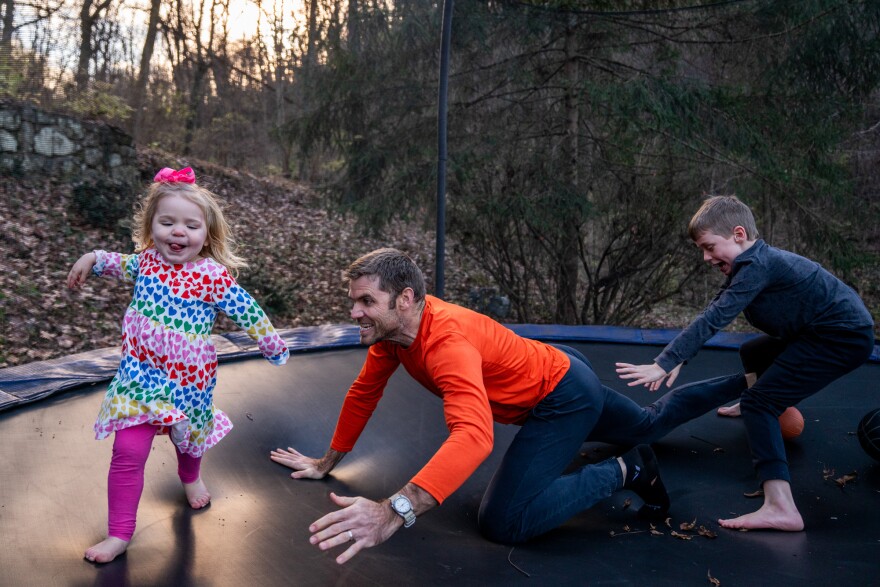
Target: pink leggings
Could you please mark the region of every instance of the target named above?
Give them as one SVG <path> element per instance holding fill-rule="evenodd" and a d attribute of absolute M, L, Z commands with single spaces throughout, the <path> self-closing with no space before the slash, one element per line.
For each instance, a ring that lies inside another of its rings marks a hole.
<path fill-rule="evenodd" d="M 126 541 L 130 541 L 135 529 L 138 504 L 143 490 L 145 465 L 150 452 L 153 439 L 159 427 L 148 424 L 143 424 L 116 431 L 108 479 L 108 534 Z M 178 462 L 178 476 L 183 483 L 193 483 L 199 479 L 200 465 L 201 459 L 179 452 L 175 446 Z"/>

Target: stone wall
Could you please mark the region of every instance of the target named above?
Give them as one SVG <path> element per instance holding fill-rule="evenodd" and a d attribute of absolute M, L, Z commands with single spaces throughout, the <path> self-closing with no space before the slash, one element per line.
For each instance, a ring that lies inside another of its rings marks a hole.
<path fill-rule="evenodd" d="M 138 179 L 138 170 L 132 138 L 119 129 L 101 122 L 85 121 L 69 116 L 40 110 L 30 105 L 7 102 L 0 102 L 0 174 L 29 175 L 39 174 L 53 176 L 72 181 L 92 181 L 107 179 L 129 185 L 134 185 Z"/>

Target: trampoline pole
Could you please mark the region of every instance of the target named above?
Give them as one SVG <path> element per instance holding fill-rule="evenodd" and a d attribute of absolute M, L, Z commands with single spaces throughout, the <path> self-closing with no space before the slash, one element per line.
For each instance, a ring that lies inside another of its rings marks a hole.
<path fill-rule="evenodd" d="M 445 253 L 446 174 L 447 150 L 448 79 L 451 27 L 453 8 L 453 0 L 444 0 L 441 36 L 441 45 L 438 102 L 438 160 L 437 183 L 437 215 L 436 222 L 435 281 L 434 295 L 439 298 L 444 298 L 445 279 L 444 275 Z"/>

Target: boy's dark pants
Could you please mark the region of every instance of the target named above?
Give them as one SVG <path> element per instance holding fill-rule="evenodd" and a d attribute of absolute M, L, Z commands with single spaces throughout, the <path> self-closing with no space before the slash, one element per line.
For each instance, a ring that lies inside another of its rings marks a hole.
<path fill-rule="evenodd" d="M 753 459 L 760 481 L 777 480 L 791 481 L 778 418 L 783 411 L 816 393 L 835 380 L 860 366 L 869 358 L 874 346 L 873 330 L 867 327 L 853 330 L 831 329 L 816 329 L 804 333 L 794 340 L 787 342 L 777 338 L 763 335 L 742 345 L 740 353 L 746 373 L 757 373 L 757 382 L 742 394 L 740 405 Z"/>

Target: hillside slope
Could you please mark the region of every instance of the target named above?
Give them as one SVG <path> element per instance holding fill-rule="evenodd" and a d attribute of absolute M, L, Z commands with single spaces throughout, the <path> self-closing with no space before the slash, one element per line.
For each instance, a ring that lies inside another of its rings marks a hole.
<path fill-rule="evenodd" d="M 71 265 L 82 253 L 98 248 L 130 253 L 134 245 L 123 236 L 87 225 L 71 202 L 71 185 L 40 178 L 2 179 L 0 186 L 0 368 L 118 344 L 121 317 L 131 297 L 130 285 L 93 277 L 78 291 L 68 291 L 64 282 Z M 242 271 L 239 280 L 268 311 L 276 328 L 350 322 L 346 292 L 341 283 L 341 270 L 359 255 L 384 245 L 401 248 L 413 256 L 431 280 L 434 263 L 434 232 L 417 223 L 393 222 L 379 238 L 364 235 L 350 218 L 332 216 L 315 204 L 314 196 L 295 183 L 256 177 L 208 164 L 191 162 L 201 183 L 222 197 L 228 205 L 227 215 L 249 267 Z M 446 298 L 461 302 L 470 286 L 479 281 L 449 258 L 446 265 Z M 148 151 L 139 154 L 143 177 L 149 178 L 162 166 L 181 168 L 188 164 L 163 153 Z M 222 316 L 214 332 L 234 331 L 237 327 Z"/>

